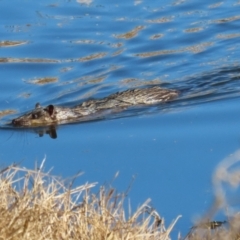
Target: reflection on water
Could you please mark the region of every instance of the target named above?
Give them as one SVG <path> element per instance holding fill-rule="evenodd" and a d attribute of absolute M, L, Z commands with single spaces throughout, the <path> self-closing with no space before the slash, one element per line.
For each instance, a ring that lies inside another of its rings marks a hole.
<path fill-rule="evenodd" d="M 170 22 L 174 20 L 174 16 L 168 16 L 170 17 L 165 17 L 157 19 L 149 20 L 147 20 L 147 22 L 152 23 L 165 23 Z"/>
<path fill-rule="evenodd" d="M 56 126 L 49 126 L 45 128 L 35 129 L 34 128 L 34 132 L 38 134 L 41 138 L 42 136 L 43 138 L 44 134 L 49 135 L 52 139 L 56 139 L 57 137 L 57 135 Z"/>
<path fill-rule="evenodd" d="M 117 35 L 114 36 L 117 38 L 121 38 L 128 39 L 135 38 L 133 37 L 137 36 L 138 32 L 142 30 L 143 28 L 144 30 L 144 26 L 137 26 L 137 27 L 130 31 L 129 32 Z"/>
<path fill-rule="evenodd" d="M 23 58 L 19 59 L 21 58 L 0 58 L 0 63 L 55 63 L 59 62 L 57 60 L 47 59 L 37 59 Z"/>
<path fill-rule="evenodd" d="M 0 47 L 11 47 L 20 45 L 25 44 L 28 42 L 20 41 L 1 41 L 0 43 Z"/>
<path fill-rule="evenodd" d="M 14 110 L 9 110 L 11 109 L 7 110 L 0 111 L 0 118 L 2 118 L 2 117 L 16 113 L 16 111 Z"/>
<path fill-rule="evenodd" d="M 189 51 L 193 53 L 199 53 L 206 50 L 205 49 L 205 48 L 210 46 L 214 43 L 208 42 L 204 43 L 202 43 L 197 45 L 189 46 L 185 48 L 173 50 L 164 50 L 152 52 L 142 53 L 136 54 L 136 56 L 141 57 L 151 57 L 161 55 L 175 54 L 185 52 L 189 52 Z"/>
<path fill-rule="evenodd" d="M 94 54 L 91 54 L 91 55 L 80 58 L 79 61 L 82 62 L 93 60 L 100 58 L 102 58 L 106 56 L 108 54 L 106 53 L 98 53 Z"/>
<path fill-rule="evenodd" d="M 93 0 L 76 0 L 76 2 L 83 4 L 91 4 Z"/>
<path fill-rule="evenodd" d="M 35 135 L 39 137 L 48 136 L 48 134 L 51 139 L 56 139 L 57 137 L 57 126 L 49 126 L 43 127 L 29 128 L 17 127 L 13 127 L 9 124 L 2 127 L 0 127 L 0 132 L 2 131 L 6 131 L 10 133 L 10 132 L 23 133 L 30 133 Z"/>
<path fill-rule="evenodd" d="M 58 81 L 58 78 L 56 77 L 45 77 L 43 78 L 37 79 L 26 81 L 29 83 L 42 85 L 50 83 L 53 83 Z"/>

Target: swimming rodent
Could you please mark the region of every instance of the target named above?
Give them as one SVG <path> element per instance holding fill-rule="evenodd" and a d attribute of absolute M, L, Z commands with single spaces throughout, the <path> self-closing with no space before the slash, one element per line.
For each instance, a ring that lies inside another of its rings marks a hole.
<path fill-rule="evenodd" d="M 89 100 L 85 101 L 80 104 L 73 107 L 66 107 L 50 105 L 43 107 L 38 103 L 35 105 L 35 109 L 19 117 L 12 120 L 12 124 L 15 126 L 29 126 L 27 127 L 42 126 L 53 125 L 65 123 L 69 123 L 75 121 L 81 121 L 82 118 L 103 112 L 107 110 L 112 110 L 121 111 L 129 107 L 133 106 L 146 105 L 150 105 L 167 102 L 173 100 L 179 95 L 179 91 L 175 90 L 167 89 L 162 88 L 158 86 L 146 88 L 140 88 L 132 89 L 112 94 L 107 97 L 101 99 L 97 99 Z"/>

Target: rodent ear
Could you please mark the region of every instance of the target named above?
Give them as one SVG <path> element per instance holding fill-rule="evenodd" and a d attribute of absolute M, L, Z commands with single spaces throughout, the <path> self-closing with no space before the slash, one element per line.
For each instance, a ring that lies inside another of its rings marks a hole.
<path fill-rule="evenodd" d="M 54 106 L 52 105 L 47 106 L 49 107 L 49 115 L 52 116 L 54 111 Z"/>
<path fill-rule="evenodd" d="M 41 106 L 39 102 L 35 104 L 35 109 L 42 107 Z"/>
<path fill-rule="evenodd" d="M 54 111 L 54 106 L 52 105 L 50 105 L 47 107 L 49 115 L 52 116 Z"/>

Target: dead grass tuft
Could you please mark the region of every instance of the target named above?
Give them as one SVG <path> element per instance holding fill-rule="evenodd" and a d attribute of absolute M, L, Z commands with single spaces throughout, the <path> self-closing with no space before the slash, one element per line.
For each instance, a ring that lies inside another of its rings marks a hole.
<path fill-rule="evenodd" d="M 98 194 L 91 193 L 91 190 L 97 183 L 84 184 L 73 188 L 64 181 L 56 177 L 42 171 L 43 163 L 38 170 L 31 170 L 12 165 L 0 171 L 0 240 L 5 239 L 32 239 L 65 239 L 98 240 L 105 239 L 110 240 L 127 239 L 131 240 L 164 239 L 169 239 L 169 234 L 177 219 L 170 225 L 168 229 L 165 229 L 163 220 L 156 211 L 149 206 L 149 199 L 132 214 L 126 214 L 123 206 L 126 196 L 123 194 L 117 194 L 115 190 L 101 187 Z"/>

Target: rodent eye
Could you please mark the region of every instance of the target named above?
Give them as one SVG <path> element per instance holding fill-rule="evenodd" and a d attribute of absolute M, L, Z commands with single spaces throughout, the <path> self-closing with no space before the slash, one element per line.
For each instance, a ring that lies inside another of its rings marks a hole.
<path fill-rule="evenodd" d="M 32 119 L 37 119 L 38 118 L 37 114 L 32 114 Z"/>

